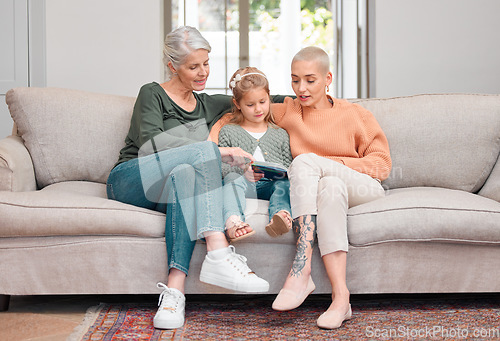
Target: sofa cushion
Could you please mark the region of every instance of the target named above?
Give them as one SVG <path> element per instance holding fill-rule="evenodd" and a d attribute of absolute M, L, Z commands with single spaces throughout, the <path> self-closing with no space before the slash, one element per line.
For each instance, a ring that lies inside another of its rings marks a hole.
<path fill-rule="evenodd" d="M 97 94 L 74 90 L 50 88 L 16 88 L 7 92 L 6 99 L 12 117 L 18 128 L 18 133 L 23 139 L 33 161 L 38 187 L 42 188 L 53 183 L 76 180 L 94 181 L 105 183 L 111 169 L 118 159 L 119 151 L 124 146 L 124 139 L 128 131 L 135 98 L 111 95 Z"/>
<path fill-rule="evenodd" d="M 492 170 L 500 151 L 500 95 L 481 95 L 452 94 L 448 95 L 423 95 L 384 99 L 352 100 L 373 112 L 388 138 L 393 164 L 392 172 L 383 185 L 389 189 L 420 186 L 439 187 L 475 192 L 479 190 Z"/>
<path fill-rule="evenodd" d="M 351 208 L 348 212 L 348 233 L 350 245 L 363 246 L 389 242 L 414 241 L 428 241 L 458 243 L 485 244 L 500 245 L 500 203 L 490 199 L 463 191 L 438 188 L 427 188 L 420 187 L 416 188 L 390 190 L 385 198 Z"/>
<path fill-rule="evenodd" d="M 8 136 L 0 141 L 0 191 L 29 191 L 36 190 L 36 184 L 33 166 L 30 156 L 21 138 L 17 136 Z"/>
<path fill-rule="evenodd" d="M 72 181 L 53 184 L 38 191 L 28 192 L 2 192 L 0 198 L 0 233 L 0 237 L 76 236 L 97 235 L 163 237 L 165 226 L 165 214 L 107 199 L 105 184 L 81 181 Z M 244 241 L 252 243 L 263 243 L 294 244 L 295 240 L 292 232 L 277 238 L 269 236 L 265 231 L 265 226 L 268 221 L 268 200 L 247 199 L 246 215 L 248 223 L 256 229 L 257 235 Z"/>
<path fill-rule="evenodd" d="M 0 237 L 25 237 L 48 236 L 90 235 L 120 235 L 154 237 L 164 237 L 165 223 L 165 215 L 162 213 L 106 199 L 106 185 L 98 183 L 82 182 L 66 182 L 50 185 L 41 190 L 29 193 L 23 192 L 2 192 L 0 202 Z"/>

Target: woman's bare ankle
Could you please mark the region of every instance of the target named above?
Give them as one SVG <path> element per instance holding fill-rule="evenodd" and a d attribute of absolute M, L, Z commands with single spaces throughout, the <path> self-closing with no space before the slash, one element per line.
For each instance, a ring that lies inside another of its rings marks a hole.
<path fill-rule="evenodd" d="M 169 288 L 174 288 L 178 290 L 182 293 L 184 294 L 184 289 L 186 277 L 188 275 L 179 269 L 173 268 L 171 269 L 170 269 L 168 277 L 167 284 Z"/>
<path fill-rule="evenodd" d="M 227 247 L 229 246 L 229 242 L 228 244 L 225 234 L 222 232 L 210 231 L 204 233 L 205 241 L 206 239 L 207 251 L 217 250 L 216 249 Z"/>
<path fill-rule="evenodd" d="M 334 292 L 332 292 L 332 302 L 328 310 L 345 310 L 347 311 L 349 305 L 350 299 L 350 293 L 349 291 L 346 287 L 345 289 L 337 290 Z"/>
<path fill-rule="evenodd" d="M 292 269 L 289 273 L 285 281 L 283 288 L 295 291 L 300 291 L 307 287 L 311 273 L 311 269 L 301 269 L 303 270 L 298 273 L 293 270 L 295 269 Z"/>

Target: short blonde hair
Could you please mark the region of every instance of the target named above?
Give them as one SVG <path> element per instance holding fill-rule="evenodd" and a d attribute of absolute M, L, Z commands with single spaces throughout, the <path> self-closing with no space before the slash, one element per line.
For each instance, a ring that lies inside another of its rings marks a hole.
<path fill-rule="evenodd" d="M 292 64 L 297 61 L 314 61 L 318 62 L 321 72 L 325 73 L 325 74 L 329 72 L 330 68 L 330 59 L 327 53 L 322 49 L 318 47 L 313 46 L 309 46 L 302 49 L 294 56 L 292 60 Z"/>

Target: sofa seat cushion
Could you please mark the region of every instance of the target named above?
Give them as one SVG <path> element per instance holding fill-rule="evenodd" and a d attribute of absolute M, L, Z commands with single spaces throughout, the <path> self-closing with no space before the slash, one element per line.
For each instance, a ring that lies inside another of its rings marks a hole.
<path fill-rule="evenodd" d="M 0 192 L 0 237 L 26 237 L 49 236 L 90 235 L 126 235 L 150 237 L 164 237 L 165 221 L 165 215 L 162 213 L 106 199 L 106 185 L 100 183 L 80 181 L 72 181 L 50 185 L 39 191 L 27 192 Z"/>
<path fill-rule="evenodd" d="M 351 208 L 348 213 L 348 233 L 350 245 L 363 246 L 387 242 L 410 241 L 429 241 L 458 243 L 500 245 L 500 203 L 493 200 L 463 191 L 438 188 L 431 188 L 418 187 L 414 188 L 398 189 L 388 191 L 386 197 L 372 202 Z"/>

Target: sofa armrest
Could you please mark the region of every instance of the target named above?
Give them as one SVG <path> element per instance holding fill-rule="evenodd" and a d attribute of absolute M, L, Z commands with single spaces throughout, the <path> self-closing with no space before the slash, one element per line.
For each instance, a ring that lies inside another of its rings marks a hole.
<path fill-rule="evenodd" d="M 20 136 L 9 136 L 0 140 L 0 191 L 9 191 L 13 192 L 28 191 L 32 191 L 36 190 L 36 183 L 34 171 L 34 168 L 31 157 Z"/>
<path fill-rule="evenodd" d="M 494 167 L 482 188 L 478 193 L 480 195 L 500 202 L 500 155 Z"/>

